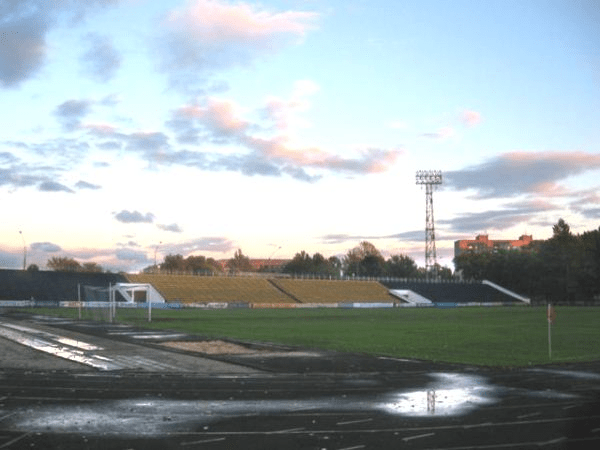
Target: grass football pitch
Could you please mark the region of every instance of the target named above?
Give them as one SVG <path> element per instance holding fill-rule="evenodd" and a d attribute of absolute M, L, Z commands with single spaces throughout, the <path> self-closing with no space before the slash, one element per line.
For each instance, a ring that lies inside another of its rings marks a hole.
<path fill-rule="evenodd" d="M 437 308 L 353 309 L 238 309 L 208 310 L 201 309 L 152 310 L 152 322 L 148 322 L 145 310 L 117 309 L 117 321 L 147 328 L 176 330 L 209 338 L 227 338 L 246 341 L 285 344 L 312 348 L 365 353 L 381 356 L 495 366 L 525 366 L 533 364 L 600 360 L 600 307 L 556 307 L 556 321 L 551 327 L 551 360 L 549 355 L 548 326 L 545 307 L 476 307 L 441 309 Z M 53 310 L 32 310 L 32 312 L 77 316 L 77 310 L 61 308 Z"/>

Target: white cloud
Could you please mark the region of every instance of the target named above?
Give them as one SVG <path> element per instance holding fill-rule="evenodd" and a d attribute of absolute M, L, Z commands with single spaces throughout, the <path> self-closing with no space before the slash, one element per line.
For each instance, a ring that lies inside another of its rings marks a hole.
<path fill-rule="evenodd" d="M 183 231 L 179 226 L 178 224 L 174 223 L 173 224 L 167 225 L 161 224 L 157 224 L 157 228 L 162 229 L 160 230 L 178 233 L 180 233 Z"/>
<path fill-rule="evenodd" d="M 61 247 L 55 244 L 48 242 L 34 242 L 36 243 L 32 243 L 30 247 L 34 251 L 39 251 L 49 253 L 53 253 L 57 252 L 62 251 Z"/>
<path fill-rule="evenodd" d="M 556 183 L 570 176 L 578 175 L 593 170 L 600 170 L 600 155 L 576 151 L 571 152 L 511 152 L 502 154 L 478 165 L 455 171 L 444 172 L 446 183 L 453 189 L 460 190 L 475 189 L 480 197 L 487 198 L 503 198 L 512 197 L 524 194 L 533 194 L 546 196 L 569 195 Z"/>
<path fill-rule="evenodd" d="M 46 35 L 58 22 L 59 14 L 66 14 L 79 20 L 93 8 L 118 3 L 118 0 L 88 0 L 84 2 L 73 0 L 52 1 L 44 0 L 1 0 L 0 5 L 0 87 L 16 87 L 36 74 L 44 64 L 48 47 L 46 43 Z"/>
<path fill-rule="evenodd" d="M 138 211 L 133 211 L 123 210 L 114 214 L 115 219 L 120 222 L 125 223 L 152 223 L 154 220 L 154 214 L 150 213 L 143 214 Z"/>
<path fill-rule="evenodd" d="M 470 110 L 464 110 L 461 115 L 461 120 L 463 124 L 469 127 L 473 127 L 477 125 L 481 122 L 482 118 L 480 113 L 476 111 Z"/>
<path fill-rule="evenodd" d="M 165 33 L 159 45 L 161 56 L 161 68 L 170 74 L 172 84 L 182 89 L 189 89 L 190 84 L 197 84 L 216 71 L 250 64 L 261 55 L 275 52 L 285 46 L 301 40 L 319 16 L 315 13 L 299 11 L 273 12 L 259 9 L 251 4 L 243 2 L 232 4 L 216 0 L 190 0 L 181 8 L 171 11 L 162 23 Z"/>
<path fill-rule="evenodd" d="M 100 82 L 106 82 L 114 77 L 121 64 L 121 57 L 114 47 L 110 38 L 96 34 L 88 34 L 87 39 L 90 46 L 86 53 L 80 59 L 84 66 L 84 71 L 93 79 Z"/>
<path fill-rule="evenodd" d="M 427 132 L 422 134 L 423 137 L 440 140 L 445 140 L 451 138 L 455 135 L 455 129 L 449 126 L 439 128 L 436 132 Z"/>

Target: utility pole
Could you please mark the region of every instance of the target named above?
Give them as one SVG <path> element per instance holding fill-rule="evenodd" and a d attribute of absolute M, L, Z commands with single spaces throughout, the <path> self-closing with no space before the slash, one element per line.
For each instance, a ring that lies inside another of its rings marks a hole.
<path fill-rule="evenodd" d="M 158 245 L 155 246 L 154 257 L 154 273 L 158 273 L 157 260 L 157 251 L 159 247 L 162 243 L 162 241 L 160 241 Z"/>
<path fill-rule="evenodd" d="M 426 218 L 425 241 L 425 266 L 428 276 L 432 271 L 434 276 L 437 276 L 437 259 L 435 239 L 434 213 L 433 210 L 433 192 L 437 185 L 442 185 L 442 172 L 438 170 L 420 170 L 416 172 L 416 185 L 425 185 L 426 193 Z"/>
<path fill-rule="evenodd" d="M 23 269 L 25 272 L 26 268 L 26 264 L 27 248 L 23 234 L 21 230 L 19 230 L 19 235 L 20 233 L 23 243 Z"/>

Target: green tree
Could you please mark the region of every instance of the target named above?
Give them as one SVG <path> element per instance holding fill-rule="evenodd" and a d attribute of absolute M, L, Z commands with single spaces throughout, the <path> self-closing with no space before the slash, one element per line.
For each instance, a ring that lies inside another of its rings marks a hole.
<path fill-rule="evenodd" d="M 336 277 L 338 277 L 341 275 L 343 267 L 342 261 L 337 257 L 336 256 L 332 256 L 327 259 L 329 275 Z"/>
<path fill-rule="evenodd" d="M 571 233 L 569 225 L 561 218 L 552 228 L 553 232 L 553 236 L 543 244 L 541 249 L 546 271 L 544 287 L 544 293 L 548 300 L 553 301 L 567 301 L 571 302 L 576 300 L 578 287 L 578 283 L 576 274 L 580 264 L 580 251 L 578 251 L 578 239 Z"/>
<path fill-rule="evenodd" d="M 581 285 L 583 290 L 588 298 L 592 298 L 595 296 L 600 296 L 600 227 L 596 230 L 585 232 L 581 235 L 582 263 L 580 274 Z"/>
<path fill-rule="evenodd" d="M 550 239 L 533 243 L 526 247 L 520 249 L 481 253 L 473 252 L 464 253 L 454 259 L 456 271 L 461 272 L 464 278 L 480 280 L 487 279 L 536 300 L 556 302 L 591 300 L 600 294 L 600 229 L 586 232 L 581 235 L 574 235 L 565 221 L 561 218 L 552 228 L 553 233 Z"/>
<path fill-rule="evenodd" d="M 216 261 L 212 258 L 207 258 L 201 255 L 194 255 L 190 256 L 185 259 L 185 264 L 186 270 L 195 274 L 220 271 L 220 267 Z"/>
<path fill-rule="evenodd" d="M 300 252 L 295 254 L 294 258 L 290 262 L 286 264 L 283 270 L 285 274 L 286 273 L 296 274 L 311 273 L 313 268 L 313 263 L 312 259 L 309 254 L 303 250 Z"/>
<path fill-rule="evenodd" d="M 378 277 L 383 275 L 384 273 L 385 260 L 381 255 L 369 254 L 362 259 L 359 266 L 359 274 L 366 276 Z"/>
<path fill-rule="evenodd" d="M 80 271 L 82 267 L 79 262 L 72 258 L 64 257 L 51 257 L 47 262 L 47 267 L 52 270 L 57 271 L 72 272 L 76 272 Z"/>
<path fill-rule="evenodd" d="M 94 273 L 99 273 L 103 272 L 103 271 L 102 267 L 98 264 L 94 262 L 87 262 L 89 263 L 84 263 L 82 266 L 81 271 L 85 272 Z"/>
<path fill-rule="evenodd" d="M 387 276 L 399 278 L 414 278 L 418 276 L 418 269 L 417 265 L 413 259 L 406 255 L 393 255 L 386 261 L 385 268 L 385 272 Z"/>
<path fill-rule="evenodd" d="M 371 272 L 376 271 L 384 264 L 384 260 L 381 254 L 373 244 L 367 241 L 362 241 L 359 245 L 348 251 L 344 259 L 344 269 L 347 274 L 358 275 L 369 275 L 364 272 Z M 366 257 L 368 258 L 364 265 L 362 264 Z"/>
<path fill-rule="evenodd" d="M 179 272 L 181 273 L 186 271 L 186 264 L 184 259 L 182 255 L 179 254 L 175 255 L 170 254 L 165 256 L 164 262 L 160 264 L 160 268 L 161 272 L 170 274 Z"/>
<path fill-rule="evenodd" d="M 241 249 L 238 249 L 235 253 L 233 258 L 229 259 L 228 264 L 229 269 L 236 272 L 248 272 L 254 270 L 252 266 L 248 257 L 243 254 Z"/>

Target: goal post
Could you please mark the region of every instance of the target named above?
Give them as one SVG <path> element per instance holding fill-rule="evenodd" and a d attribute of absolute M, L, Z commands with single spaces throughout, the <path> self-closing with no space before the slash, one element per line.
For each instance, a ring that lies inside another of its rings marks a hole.
<path fill-rule="evenodd" d="M 79 289 L 80 293 L 79 304 L 80 310 L 79 315 L 80 319 L 102 321 L 111 323 L 121 317 L 132 317 L 138 320 L 144 318 L 151 322 L 152 304 L 165 303 L 164 297 L 150 284 L 138 283 L 117 283 L 104 286 L 81 285 Z"/>

